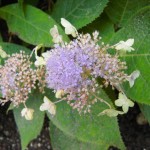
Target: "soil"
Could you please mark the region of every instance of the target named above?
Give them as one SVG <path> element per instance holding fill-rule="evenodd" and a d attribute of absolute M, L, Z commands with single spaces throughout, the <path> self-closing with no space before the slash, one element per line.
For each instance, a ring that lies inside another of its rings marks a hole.
<path fill-rule="evenodd" d="M 119 116 L 118 121 L 119 119 L 119 124 L 122 136 L 124 141 L 127 148 L 127 150 L 150 150 L 150 127 L 148 124 L 140 125 L 137 123 L 136 118 L 140 111 L 137 105 L 133 108 L 125 115 Z M 0 107 L 0 150 L 21 150 L 20 140 L 19 135 L 14 119 L 12 111 L 9 111 L 7 115 L 6 112 L 8 106 L 4 106 L 6 107 Z M 49 121 L 47 117 L 45 117 L 45 121 L 42 130 L 40 134 L 35 140 L 31 141 L 29 145 L 28 146 L 27 150 L 52 150 L 49 134 L 49 127 L 48 123 Z M 110 146 L 109 150 L 118 150 L 117 148 L 111 147 Z"/>

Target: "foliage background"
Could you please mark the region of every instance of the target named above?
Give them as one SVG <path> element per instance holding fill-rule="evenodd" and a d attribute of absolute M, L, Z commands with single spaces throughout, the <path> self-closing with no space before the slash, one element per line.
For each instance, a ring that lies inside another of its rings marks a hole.
<path fill-rule="evenodd" d="M 150 76 L 150 47 L 149 43 L 150 33 L 150 4 L 149 0 L 131 0 L 133 1 L 125 0 L 74 0 L 67 0 L 47 1 L 45 6 L 39 7 L 40 1 L 36 0 L 28 1 L 30 0 L 18 0 L 18 2 L 4 6 L 2 1 L 0 1 L 3 6 L 0 8 L 0 17 L 6 21 L 9 34 L 9 40 L 6 41 L 0 34 L 0 44 L 7 53 L 11 54 L 17 52 L 21 49 L 29 53 L 34 46 L 42 43 L 47 50 L 53 45 L 49 30 L 55 25 L 57 25 L 64 40 L 69 41 L 69 37 L 64 32 L 60 24 L 60 18 L 64 17 L 72 23 L 79 31 L 84 33 L 91 32 L 95 30 L 99 31 L 103 41 L 107 43 L 114 44 L 121 40 L 126 40 L 129 38 L 134 38 L 135 42 L 134 47 L 136 51 L 125 55 L 120 58 L 127 62 L 129 74 L 136 69 L 140 71 L 141 75 L 136 82 L 133 88 L 130 89 L 128 84 L 123 85 L 126 93 L 129 98 L 138 103 L 143 113 L 148 120 L 150 120 L 149 111 L 150 113 L 150 98 L 149 94 L 150 82 L 149 78 Z M 66 103 L 60 103 L 57 107 L 57 113 L 55 117 L 51 117 L 48 113 L 47 116 L 50 118 L 51 130 L 50 134 L 53 148 L 58 150 L 77 149 L 89 150 L 92 148 L 93 150 L 106 149 L 112 145 L 121 149 L 125 149 L 120 133 L 118 125 L 117 118 L 111 118 L 104 116 L 98 117 L 97 114 L 106 108 L 102 104 L 94 105 L 92 113 L 89 115 L 80 116 L 77 112 L 72 110 Z M 29 122 L 20 117 L 20 111 L 22 107 L 13 109 L 16 122 L 20 133 L 22 149 L 26 148 L 27 144 L 39 134 L 43 124 L 44 117 L 44 113 L 39 111 L 39 107 L 42 102 L 43 96 L 38 93 L 38 91 L 34 91 L 30 96 L 28 103 L 29 106 L 35 109 L 36 118 L 34 117 L 33 121 Z M 109 102 L 113 102 L 116 98 L 114 93 L 111 91 L 101 89 L 100 97 L 107 99 Z M 49 89 L 46 93 L 51 100 L 55 100 L 53 93 Z M 20 40 L 16 44 L 12 39 L 16 37 Z"/>

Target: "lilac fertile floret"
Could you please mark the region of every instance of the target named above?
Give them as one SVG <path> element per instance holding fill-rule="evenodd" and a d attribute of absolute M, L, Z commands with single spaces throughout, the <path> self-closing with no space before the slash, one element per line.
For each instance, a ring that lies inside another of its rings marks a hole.
<path fill-rule="evenodd" d="M 52 50 L 49 58 L 46 65 L 47 73 L 47 79 L 48 87 L 53 89 L 58 90 L 62 89 L 65 90 L 71 88 L 73 88 L 79 86 L 83 81 L 81 75 L 83 72 L 83 67 L 85 67 L 88 69 L 93 68 L 91 67 L 95 64 L 95 60 L 89 57 L 92 57 L 88 55 L 89 50 L 85 51 L 87 50 L 83 51 L 80 47 L 75 47 L 74 49 L 70 49 L 66 47 L 65 48 L 59 47 L 57 47 L 57 50 L 55 49 Z"/>

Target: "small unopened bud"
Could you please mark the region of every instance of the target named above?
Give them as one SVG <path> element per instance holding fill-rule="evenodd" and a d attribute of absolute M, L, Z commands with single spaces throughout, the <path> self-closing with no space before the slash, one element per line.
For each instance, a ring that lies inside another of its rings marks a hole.
<path fill-rule="evenodd" d="M 55 95 L 56 98 L 62 98 L 63 95 L 64 97 L 64 90 L 58 90 Z"/>

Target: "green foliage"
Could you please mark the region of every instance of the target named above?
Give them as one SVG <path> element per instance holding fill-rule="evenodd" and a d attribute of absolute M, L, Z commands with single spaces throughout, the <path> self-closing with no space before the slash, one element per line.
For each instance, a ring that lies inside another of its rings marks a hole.
<path fill-rule="evenodd" d="M 62 0 L 58 0 L 55 6 L 54 7 L 52 14 L 52 16 L 59 24 L 60 22 L 60 18 L 64 18 L 68 20 L 78 29 L 83 27 L 89 23 L 90 23 L 102 13 L 108 2 L 108 0 L 94 0 L 96 1 L 90 0 Z"/>
<path fill-rule="evenodd" d="M 114 33 L 114 29 L 113 25 L 114 26 L 113 24 L 105 13 L 104 12 L 101 16 L 101 17 L 98 18 L 91 23 L 89 24 L 85 27 L 81 29 L 81 32 L 86 33 L 92 33 L 96 30 L 99 31 L 101 38 L 102 36 L 102 41 L 107 42 L 109 41 L 115 32 Z"/>
<path fill-rule="evenodd" d="M 118 24 L 118 26 L 124 26 L 128 21 L 129 20 L 142 8 L 148 5 L 149 5 L 149 0 L 110 0 L 108 7 L 107 6 L 106 11 L 111 20 L 116 24 Z"/>
<path fill-rule="evenodd" d="M 92 143 L 89 141 L 84 141 L 78 140 L 78 139 L 73 137 L 66 134 L 65 134 L 55 126 L 51 123 L 50 126 L 50 135 L 53 149 L 62 150 L 97 150 L 104 149 L 102 150 L 106 149 L 105 144 L 103 148 L 101 145 L 101 147 L 96 143 Z"/>
<path fill-rule="evenodd" d="M 136 101 L 141 103 L 150 104 L 150 98 L 149 94 L 150 88 L 150 82 L 149 77 L 150 71 L 149 66 L 150 68 L 150 47 L 149 43 L 150 35 L 150 24 L 149 20 L 150 16 L 150 9 L 148 8 L 146 9 L 144 9 L 140 12 L 122 29 L 116 33 L 112 40 L 112 43 L 115 43 L 120 40 L 126 40 L 130 38 L 134 38 L 135 39 L 135 43 L 133 47 L 135 48 L 135 51 L 128 53 L 123 56 L 124 60 L 127 62 L 128 68 L 127 72 L 130 73 L 131 73 L 135 70 L 139 70 L 141 74 L 139 78 L 136 80 L 135 85 L 131 88 L 130 89 L 128 84 L 125 84 L 124 87 L 125 91 L 130 98 Z"/>
<path fill-rule="evenodd" d="M 21 111 L 24 107 L 21 105 L 20 104 L 19 108 L 16 108 L 13 110 L 15 119 L 19 132 L 21 140 L 22 149 L 24 150 L 31 140 L 35 139 L 40 133 L 41 130 L 43 125 L 44 119 L 44 113 L 39 110 L 39 108 L 41 104 L 43 99 L 43 95 L 40 94 L 39 91 L 34 91 L 30 96 L 26 104 L 28 108 L 30 108 L 34 109 L 34 115 L 33 120 L 28 121 L 23 117 L 21 115 Z"/>
<path fill-rule="evenodd" d="M 24 6 L 25 15 L 22 15 L 22 12 L 18 4 L 13 4 L 11 5 L 10 5 L 0 8 L 0 17 L 1 17 L 6 20 L 10 31 L 18 35 L 19 37 L 20 38 L 26 42 L 35 45 L 42 44 L 45 46 L 51 46 L 52 42 L 52 38 L 50 35 L 49 30 L 55 25 L 57 25 L 61 35 L 63 35 L 63 39 L 66 40 L 69 38 L 64 34 L 64 32 L 60 27 L 51 17 L 40 10 L 36 8 L 29 5 Z"/>
<path fill-rule="evenodd" d="M 26 54 L 30 54 L 31 53 L 30 49 L 27 48 L 23 46 L 11 43 L 4 42 L 0 42 L 0 45 L 4 51 L 8 54 L 11 54 L 16 53 L 21 51 L 19 50 L 22 50 L 26 52 Z"/>
<path fill-rule="evenodd" d="M 62 102 L 57 104 L 57 112 L 55 116 L 53 118 L 48 112 L 47 114 L 51 121 L 55 124 L 58 129 L 62 131 L 64 135 L 61 136 L 63 136 L 67 135 L 66 139 L 67 138 L 70 138 L 71 141 L 75 140 L 78 144 L 81 143 L 85 149 L 88 145 L 93 146 L 92 150 L 96 150 L 100 149 L 107 150 L 109 146 L 113 145 L 123 150 L 125 148 L 120 135 L 118 125 L 117 118 L 114 117 L 112 118 L 105 116 L 98 116 L 98 114 L 102 111 L 107 108 L 105 104 L 99 102 L 92 106 L 92 109 L 90 114 L 85 114 L 79 115 L 79 113 L 74 110 L 65 102 Z M 106 100 L 110 101 L 110 100 L 105 93 L 101 90 L 101 94 L 98 96 Z M 56 141 L 57 136 L 55 137 L 54 137 L 54 131 L 52 132 L 52 136 Z M 70 145 L 74 143 L 69 143 L 68 141 L 68 145 L 70 148 L 74 148 Z M 64 144 L 62 144 L 62 148 L 60 145 L 60 149 L 63 149 Z M 58 144 L 60 140 L 60 139 L 57 140 Z M 49 93 L 50 94 L 49 99 L 51 95 L 53 94 Z"/>
<path fill-rule="evenodd" d="M 79 33 L 91 33 L 96 30 L 100 31 L 100 36 L 102 36 L 102 41 L 106 42 L 112 45 L 117 43 L 122 40 L 125 41 L 130 38 L 134 38 L 135 42 L 134 47 L 136 51 L 122 55 L 121 59 L 126 61 L 128 66 L 127 73 L 129 74 L 136 70 L 140 71 L 140 77 L 135 82 L 135 84 L 131 89 L 128 83 L 123 84 L 124 91 L 130 99 L 132 99 L 140 103 L 140 109 L 150 123 L 150 98 L 149 94 L 150 88 L 150 82 L 149 78 L 150 72 L 150 47 L 149 43 L 150 35 L 150 11 L 149 0 L 119 0 L 110 0 L 108 4 L 108 0 L 57 0 L 53 8 L 50 16 L 36 7 L 31 6 L 37 4 L 39 0 L 18 0 L 18 3 L 5 6 L 0 9 L 0 17 L 6 20 L 10 32 L 16 34 L 21 39 L 26 42 L 33 45 L 43 44 L 45 47 L 49 47 L 53 45 L 52 38 L 50 35 L 49 31 L 54 25 L 58 26 L 59 33 L 63 36 L 63 41 L 69 41 L 69 39 L 60 26 L 60 18 L 64 18 L 71 22 L 77 29 L 80 29 Z M 65 102 L 56 103 L 57 108 L 55 117 L 52 117 L 48 112 L 47 114 L 50 120 L 50 133 L 53 149 L 62 150 L 107 150 L 110 146 L 114 146 L 124 150 L 125 148 L 120 133 L 116 116 L 112 118 L 105 116 L 99 116 L 97 115 L 108 107 L 104 103 L 99 102 L 93 105 L 90 114 L 80 115 Z M 21 110 L 23 109 L 23 105 L 21 105 L 17 108 L 10 107 L 9 109 L 13 109 L 16 122 L 20 134 L 22 149 L 25 149 L 29 142 L 38 136 L 42 127 L 44 119 L 44 113 L 39 110 L 40 105 L 43 103 L 43 97 L 45 95 L 52 100 L 56 100 L 53 92 L 47 89 L 44 95 L 40 94 L 38 90 L 33 90 L 30 96 L 26 103 L 27 107 L 34 109 L 34 117 L 32 121 L 28 121 L 21 117 Z M 1 42 L 6 39 L 0 35 L 0 45 L 7 54 L 10 54 L 18 52 L 23 49 L 29 55 L 32 51 L 22 46 L 14 44 Z M 102 89 L 99 96 L 113 105 L 111 100 L 116 98 L 116 95 L 108 87 L 105 92 Z"/>
<path fill-rule="evenodd" d="M 148 120 L 148 121 L 150 125 L 150 105 L 140 104 L 139 107 L 140 105 L 140 110 L 141 110 L 145 118 Z"/>

